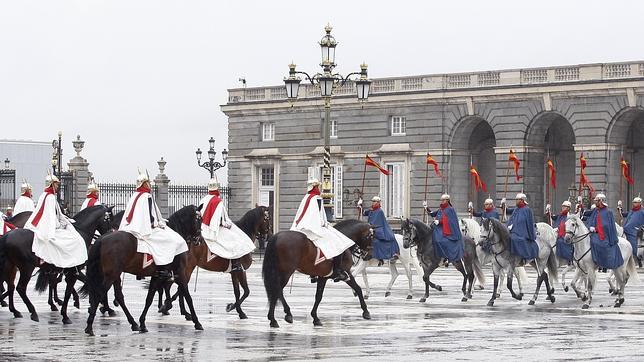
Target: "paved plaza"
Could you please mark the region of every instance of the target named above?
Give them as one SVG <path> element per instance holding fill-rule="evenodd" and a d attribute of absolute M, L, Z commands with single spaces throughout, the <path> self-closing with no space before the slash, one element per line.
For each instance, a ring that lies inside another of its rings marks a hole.
<path fill-rule="evenodd" d="M 173 309 L 170 316 L 149 313 L 147 334 L 132 332 L 120 309 L 116 317 L 97 317 L 94 328 L 96 337 L 89 337 L 84 334 L 87 300 L 82 301 L 82 309 L 69 313 L 74 324 L 64 326 L 58 313 L 49 311 L 45 294 L 38 296 L 30 285 L 29 291 L 40 315 L 40 323 L 31 322 L 21 301 L 16 305 L 28 318 L 14 319 L 7 308 L 0 309 L 0 359 L 13 361 L 54 360 L 100 360 L 105 361 L 140 360 L 297 360 L 320 359 L 349 360 L 425 360 L 429 359 L 498 360 L 508 359 L 541 360 L 571 359 L 582 360 L 640 360 L 644 343 L 644 284 L 627 286 L 626 303 L 619 310 L 612 307 L 613 298 L 607 294 L 607 284 L 602 279 L 591 310 L 583 311 L 574 296 L 557 288 L 555 305 L 546 301 L 543 292 L 536 306 L 528 306 L 527 301 L 510 300 L 506 292 L 493 308 L 485 306 L 491 292 L 491 269 L 485 269 L 488 280 L 485 290 L 475 292 L 472 300 L 462 304 L 459 274 L 452 268 L 436 270 L 432 279 L 443 286 L 443 292 L 432 291 L 427 303 L 418 303 L 423 287 L 417 277 L 414 284 L 414 299 L 406 300 L 406 279 L 400 276 L 390 296 L 385 299 L 384 292 L 389 276 L 387 267 L 369 268 L 372 293 L 367 301 L 373 320 L 363 320 L 357 300 L 346 285 L 329 283 L 319 313 L 324 327 L 313 327 L 309 312 L 314 300 L 315 287 L 306 276 L 298 274 L 285 290 L 285 295 L 292 308 L 295 320 L 291 325 L 283 321 L 281 309 L 277 313 L 282 328 L 271 329 L 266 318 L 267 304 L 261 276 L 260 262 L 256 261 L 249 271 L 251 295 L 243 306 L 250 319 L 240 321 L 235 313 L 225 313 L 225 305 L 232 301 L 232 289 L 228 275 L 199 271 L 197 290 L 193 295 L 198 315 L 206 330 L 198 332 Z M 137 318 L 142 308 L 145 292 L 142 282 L 126 274 L 124 292 L 128 305 Z M 531 295 L 535 274 L 529 270 L 530 283 L 526 293 Z M 194 274 L 189 290 L 194 291 Z M 644 281 L 644 274 L 640 268 L 640 278 Z"/>

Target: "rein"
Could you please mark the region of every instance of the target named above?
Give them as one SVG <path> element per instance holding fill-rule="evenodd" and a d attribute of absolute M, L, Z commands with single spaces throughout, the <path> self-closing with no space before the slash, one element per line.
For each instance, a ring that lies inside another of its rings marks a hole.
<path fill-rule="evenodd" d="M 580 242 L 590 235 L 591 234 L 590 230 L 589 232 L 582 235 L 576 236 L 576 232 L 579 227 L 575 222 L 575 229 L 572 231 L 566 231 L 566 234 L 572 235 L 571 236 L 572 241 L 568 242 L 567 240 L 566 243 L 573 245 Z M 575 258 L 573 254 L 573 259 L 579 269 L 586 275 L 588 275 L 588 272 L 582 268 L 580 262 L 591 250 L 591 248 L 588 248 L 582 255 L 580 258 Z"/>

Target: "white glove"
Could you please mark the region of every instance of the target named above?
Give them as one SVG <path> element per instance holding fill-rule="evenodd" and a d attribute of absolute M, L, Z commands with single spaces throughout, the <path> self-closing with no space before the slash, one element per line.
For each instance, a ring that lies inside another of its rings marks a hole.
<path fill-rule="evenodd" d="M 435 220 L 432 222 L 436 225 L 439 225 L 439 220 Z"/>
<path fill-rule="evenodd" d="M 623 202 L 622 204 L 622 200 L 619 200 L 617 204 L 618 208 L 622 208 Z"/>
<path fill-rule="evenodd" d="M 551 210 L 551 205 L 549 204 L 547 204 L 545 210 L 547 211 L 545 212 L 550 212 Z"/>
<path fill-rule="evenodd" d="M 506 198 L 504 198 L 506 197 L 502 198 L 501 203 L 503 205 L 507 204 L 506 203 Z"/>
<path fill-rule="evenodd" d="M 508 230 L 512 230 L 513 225 L 509 225 L 508 228 Z"/>
<path fill-rule="evenodd" d="M 596 231 L 595 227 L 592 227 L 592 225 L 589 229 L 589 230 L 591 233 L 595 233 Z"/>
<path fill-rule="evenodd" d="M 223 226 L 227 229 L 231 229 L 232 225 L 233 224 L 229 221 L 227 221 L 223 223 Z"/>
<path fill-rule="evenodd" d="M 427 208 L 428 203 L 427 203 L 426 199 L 422 204 L 423 208 Z"/>
<path fill-rule="evenodd" d="M 363 200 L 360 198 L 357 202 L 357 206 L 360 207 L 362 207 L 363 203 Z"/>

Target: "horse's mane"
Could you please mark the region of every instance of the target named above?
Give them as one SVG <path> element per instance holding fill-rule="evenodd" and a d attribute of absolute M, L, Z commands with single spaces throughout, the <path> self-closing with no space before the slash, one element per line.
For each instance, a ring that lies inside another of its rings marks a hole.
<path fill-rule="evenodd" d="M 14 215 L 6 220 L 8 222 L 12 224 L 14 224 L 14 221 L 18 219 L 19 216 L 24 215 L 26 216 L 26 213 L 29 213 L 30 216 L 32 212 L 30 211 L 24 211 Z"/>
<path fill-rule="evenodd" d="M 253 238 L 253 234 L 255 223 L 258 218 L 262 218 L 264 217 L 263 213 L 269 209 L 264 206 L 259 206 L 255 208 L 248 211 L 237 221 L 235 223 L 240 229 L 250 237 Z"/>
<path fill-rule="evenodd" d="M 72 219 L 76 220 L 81 219 L 88 216 L 91 213 L 100 208 L 106 208 L 106 206 L 104 205 L 96 205 L 94 206 L 88 207 L 80 211 L 73 216 Z"/>
<path fill-rule="evenodd" d="M 334 227 L 335 229 L 340 230 L 347 228 L 349 228 L 355 225 L 362 223 L 362 221 L 355 219 L 346 219 L 348 220 L 343 220 L 337 223 L 336 224 Z"/>
<path fill-rule="evenodd" d="M 191 231 L 186 229 L 193 225 L 192 221 L 196 214 L 196 206 L 192 205 L 189 205 L 182 208 L 171 215 L 168 219 L 168 226 L 184 238 L 188 237 Z"/>
<path fill-rule="evenodd" d="M 421 221 L 416 219 L 409 219 L 410 222 L 415 226 L 418 233 L 417 237 L 421 240 L 424 241 L 431 237 L 433 230 L 434 229 L 430 227 Z"/>
<path fill-rule="evenodd" d="M 496 231 L 497 229 L 498 231 L 501 243 L 505 244 L 503 245 L 508 245 L 510 240 L 510 235 L 509 231 L 505 225 L 501 222 L 498 220 L 494 218 L 489 218 L 491 219 L 488 219 L 493 225 Z"/>

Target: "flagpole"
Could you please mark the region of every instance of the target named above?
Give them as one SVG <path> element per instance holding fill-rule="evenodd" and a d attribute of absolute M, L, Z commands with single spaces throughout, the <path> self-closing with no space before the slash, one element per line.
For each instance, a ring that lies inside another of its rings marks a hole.
<path fill-rule="evenodd" d="M 550 185 L 549 174 L 548 170 L 547 163 L 550 159 L 550 152 L 549 147 L 547 151 L 546 171 L 546 203 L 549 204 L 551 203 L 550 196 Z"/>
<path fill-rule="evenodd" d="M 364 187 L 366 174 L 367 164 L 366 159 L 365 157 L 363 172 L 362 183 L 360 191 L 360 199 L 363 199 L 364 193 Z M 361 206 L 357 208 L 359 213 L 358 218 L 360 221 L 362 218 L 362 208 Z M 365 156 L 368 157 L 368 155 Z"/>
<path fill-rule="evenodd" d="M 473 165 L 473 157 L 471 153 L 470 154 L 470 169 L 467 171 L 470 173 L 469 182 L 470 185 L 469 190 L 469 201 L 472 201 L 473 199 L 473 186 L 472 178 L 475 176 L 470 172 Z"/>
<path fill-rule="evenodd" d="M 428 177 L 429 168 L 429 164 L 427 161 L 428 156 L 429 158 L 429 153 L 427 153 L 425 161 L 426 165 L 425 179 L 424 192 L 424 199 L 423 199 L 426 203 L 427 199 Z M 426 223 L 427 221 L 427 211 L 425 207 L 423 207 L 423 222 Z"/>

